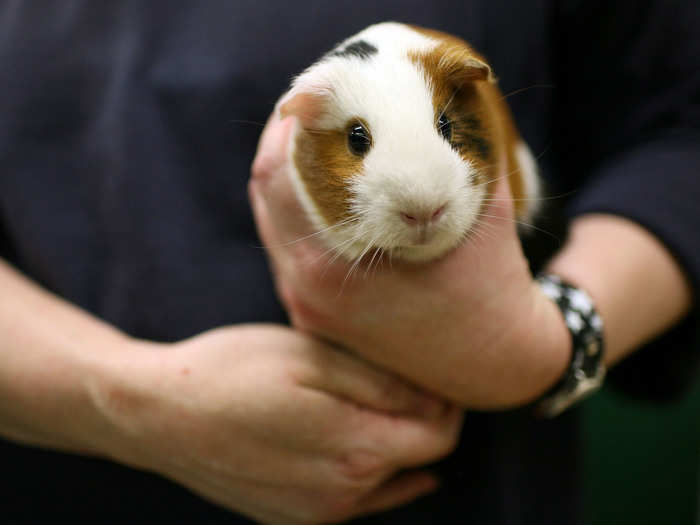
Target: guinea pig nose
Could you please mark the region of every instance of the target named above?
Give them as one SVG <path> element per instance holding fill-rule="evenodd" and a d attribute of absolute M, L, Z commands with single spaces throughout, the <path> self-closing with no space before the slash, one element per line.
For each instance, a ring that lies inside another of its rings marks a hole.
<path fill-rule="evenodd" d="M 431 216 L 431 221 L 437 221 L 442 215 L 445 209 L 445 204 L 441 205 L 441 206 L 434 210 Z"/>
<path fill-rule="evenodd" d="M 410 225 L 415 225 L 418 223 L 418 219 L 413 215 L 409 214 L 405 212 L 400 212 L 401 217 L 404 222 Z"/>
<path fill-rule="evenodd" d="M 400 216 L 405 223 L 411 226 L 424 225 L 437 221 L 442 215 L 445 209 L 445 204 L 435 209 L 428 211 L 427 213 L 422 211 L 400 212 Z"/>

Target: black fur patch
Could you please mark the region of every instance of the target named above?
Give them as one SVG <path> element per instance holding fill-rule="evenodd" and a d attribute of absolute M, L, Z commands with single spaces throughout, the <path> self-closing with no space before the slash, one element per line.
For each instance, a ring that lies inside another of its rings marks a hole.
<path fill-rule="evenodd" d="M 491 147 L 488 141 L 484 137 L 476 135 L 473 135 L 468 138 L 469 147 L 475 150 L 480 158 L 486 160 L 490 157 L 491 153 Z"/>
<path fill-rule="evenodd" d="M 373 45 L 364 40 L 358 40 L 348 44 L 343 49 L 338 49 L 330 53 L 330 56 L 351 57 L 356 57 L 364 60 L 369 58 L 378 52 L 378 49 Z"/>
<path fill-rule="evenodd" d="M 487 160 L 491 154 L 491 145 L 488 140 L 484 137 L 484 131 L 480 120 L 473 116 L 468 116 L 456 122 L 454 132 L 454 141 L 460 148 L 464 148 L 469 151 L 475 152 L 482 160 Z"/>

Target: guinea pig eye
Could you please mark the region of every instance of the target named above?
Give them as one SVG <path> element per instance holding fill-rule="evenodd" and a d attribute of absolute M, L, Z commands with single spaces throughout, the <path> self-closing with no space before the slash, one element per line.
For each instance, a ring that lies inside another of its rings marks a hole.
<path fill-rule="evenodd" d="M 369 150 L 372 144 L 370 135 L 367 129 L 361 123 L 355 123 L 350 126 L 348 133 L 348 147 L 353 154 L 359 156 L 364 156 Z"/>
<path fill-rule="evenodd" d="M 452 136 L 452 124 L 448 117 L 443 113 L 438 119 L 437 124 L 437 128 L 440 133 L 445 139 L 445 140 L 450 141 Z"/>

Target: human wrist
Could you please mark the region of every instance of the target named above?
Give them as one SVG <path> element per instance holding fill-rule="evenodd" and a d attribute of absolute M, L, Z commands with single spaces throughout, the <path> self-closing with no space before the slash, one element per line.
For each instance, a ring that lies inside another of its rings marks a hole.
<path fill-rule="evenodd" d="M 525 355 L 527 363 L 524 367 L 528 372 L 523 375 L 522 388 L 518 404 L 525 405 L 537 399 L 554 386 L 565 374 L 570 361 L 572 349 L 571 337 L 561 312 L 555 303 L 545 295 L 537 281 L 533 280 L 530 291 L 532 304 L 530 317 L 524 316 L 522 324 L 523 331 L 519 337 L 528 342 L 525 346 L 526 350 Z"/>
<path fill-rule="evenodd" d="M 159 377 L 159 372 L 163 369 L 167 345 L 133 338 L 124 338 L 117 344 L 107 348 L 101 359 L 94 361 L 89 365 L 91 369 L 83 384 L 94 419 L 93 430 L 90 434 L 91 444 L 98 455 L 138 468 L 151 470 L 150 456 L 147 452 L 153 420 L 159 409 L 158 404 L 162 396 Z"/>
<path fill-rule="evenodd" d="M 37 336 L 40 341 L 28 340 L 25 350 L 26 358 L 6 362 L 0 383 L 0 430 L 5 437 L 28 445 L 54 449 L 72 453 L 97 456 L 106 456 L 105 442 L 112 430 L 93 403 L 93 388 L 106 382 L 108 364 L 127 338 L 117 331 L 106 331 L 99 340 L 85 334 L 68 334 L 69 330 L 55 332 L 49 341 Z"/>
<path fill-rule="evenodd" d="M 543 273 L 537 279 L 544 293 L 560 310 L 570 335 L 572 349 L 569 365 L 564 375 L 547 393 L 538 400 L 535 409 L 536 414 L 542 417 L 555 417 L 575 403 L 591 394 L 600 388 L 606 373 L 604 361 L 605 349 L 602 320 L 593 301 L 586 291 L 566 282 L 559 275 Z"/>
<path fill-rule="evenodd" d="M 605 325 L 605 364 L 609 368 L 646 342 L 662 333 L 685 315 L 691 304 L 690 287 L 679 265 L 664 245 L 650 233 L 639 225 L 627 219 L 611 215 L 593 214 L 579 216 L 572 223 L 566 245 L 547 265 L 546 271 L 557 275 L 586 291 L 592 298 Z"/>
<path fill-rule="evenodd" d="M 481 379 L 475 383 L 481 386 L 476 393 L 473 389 L 459 400 L 468 407 L 483 410 L 502 410 L 524 406 L 534 401 L 548 390 L 564 375 L 570 359 L 571 351 L 570 336 L 560 312 L 555 304 L 545 296 L 536 281 L 532 279 L 506 301 L 512 314 L 510 327 L 500 329 L 500 333 L 492 332 L 491 342 L 485 342 L 484 353 L 494 358 L 484 360 Z"/>

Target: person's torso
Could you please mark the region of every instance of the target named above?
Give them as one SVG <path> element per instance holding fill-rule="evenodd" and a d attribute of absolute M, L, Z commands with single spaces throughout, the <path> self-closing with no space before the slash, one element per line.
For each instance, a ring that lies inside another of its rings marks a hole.
<path fill-rule="evenodd" d="M 296 3 L 241 0 L 233 2 L 10 2 L 0 9 L 0 64 L 4 78 L 0 91 L 0 254 L 46 287 L 135 336 L 171 342 L 219 325 L 247 322 L 284 322 L 247 200 L 248 173 L 262 125 L 292 77 L 341 40 L 372 23 L 387 20 L 405 21 L 453 33 L 469 41 L 491 61 L 505 94 L 524 89 L 509 98 L 521 131 L 537 156 L 544 152 L 550 139 L 553 107 L 552 84 L 550 9 L 545 1 L 537 5 L 514 1 L 431 2 L 408 0 L 399 2 L 315 1 Z M 535 424 L 521 412 L 508 417 L 468 416 L 461 449 L 446 465 L 446 488 L 438 496 L 407 508 L 399 518 L 379 518 L 386 523 L 428 523 L 437 515 L 440 523 L 541 523 L 543 504 L 553 516 L 569 516 L 575 464 L 563 478 L 555 465 L 571 460 L 572 421 L 549 425 Z M 104 513 L 125 522 L 135 516 L 182 520 L 209 519 L 236 520 L 159 479 L 95 461 L 27 450 L 1 442 L 0 457 L 13 457 L 14 484 L 0 498 L 27 512 L 51 512 L 98 519 Z M 543 503 L 539 492 L 555 486 L 562 501 Z"/>

